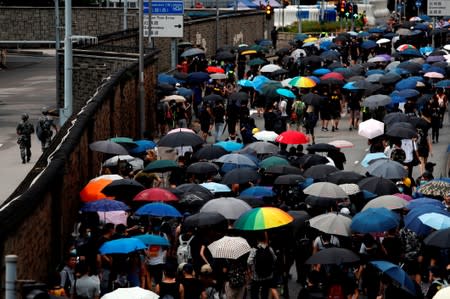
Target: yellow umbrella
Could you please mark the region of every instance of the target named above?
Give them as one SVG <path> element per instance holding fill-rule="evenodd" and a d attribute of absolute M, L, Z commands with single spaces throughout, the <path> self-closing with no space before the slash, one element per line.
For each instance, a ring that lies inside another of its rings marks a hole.
<path fill-rule="evenodd" d="M 240 55 L 244 55 L 255 54 L 258 52 L 255 50 L 249 49 L 251 50 L 245 50 L 240 53 Z"/>
<path fill-rule="evenodd" d="M 314 37 L 310 37 L 306 39 L 302 42 L 306 43 L 310 42 L 314 42 L 318 40 L 318 38 Z"/>

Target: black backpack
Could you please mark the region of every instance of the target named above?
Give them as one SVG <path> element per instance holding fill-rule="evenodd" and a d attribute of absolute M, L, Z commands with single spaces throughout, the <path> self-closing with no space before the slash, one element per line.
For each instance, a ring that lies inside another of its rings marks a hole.
<path fill-rule="evenodd" d="M 269 277 L 273 274 L 273 270 L 274 258 L 269 246 L 264 247 L 266 248 L 260 247 L 257 248 L 254 260 L 255 270 L 256 274 L 261 278 Z"/>

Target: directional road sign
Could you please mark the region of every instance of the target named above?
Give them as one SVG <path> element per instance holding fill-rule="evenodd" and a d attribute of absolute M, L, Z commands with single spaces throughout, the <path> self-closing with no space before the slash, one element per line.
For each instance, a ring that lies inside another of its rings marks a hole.
<path fill-rule="evenodd" d="M 184 2 L 182 1 L 152 1 L 151 4 L 151 14 L 170 15 L 183 15 L 184 13 Z M 149 13 L 149 2 L 145 0 L 143 7 L 144 11 L 144 15 Z"/>
<path fill-rule="evenodd" d="M 183 15 L 151 15 L 151 28 L 150 33 L 152 37 L 183 37 Z"/>
<path fill-rule="evenodd" d="M 429 16 L 446 16 L 450 15 L 450 0 L 428 0 L 428 4 L 427 9 L 428 7 L 427 14 Z"/>

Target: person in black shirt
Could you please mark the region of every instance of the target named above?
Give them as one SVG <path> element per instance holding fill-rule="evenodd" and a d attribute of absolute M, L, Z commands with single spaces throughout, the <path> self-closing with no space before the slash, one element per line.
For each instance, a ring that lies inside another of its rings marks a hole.
<path fill-rule="evenodd" d="M 198 279 L 194 277 L 194 269 L 192 265 L 190 264 L 185 264 L 182 269 L 182 274 L 183 276 L 180 281 L 184 288 L 185 297 L 183 298 L 188 299 L 197 299 L 206 297 L 206 292 L 204 287 L 201 281 Z"/>

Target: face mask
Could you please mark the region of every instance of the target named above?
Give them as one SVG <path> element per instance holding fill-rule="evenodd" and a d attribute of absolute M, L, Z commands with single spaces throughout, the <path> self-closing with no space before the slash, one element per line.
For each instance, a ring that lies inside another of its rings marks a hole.
<path fill-rule="evenodd" d="M 76 255 L 77 254 L 77 250 L 75 248 L 71 250 L 70 253 L 72 255 Z"/>

